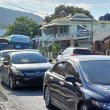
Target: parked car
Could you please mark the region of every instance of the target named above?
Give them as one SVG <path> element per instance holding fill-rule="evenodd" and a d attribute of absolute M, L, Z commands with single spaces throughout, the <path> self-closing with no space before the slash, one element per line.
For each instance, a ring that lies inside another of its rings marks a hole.
<path fill-rule="evenodd" d="M 44 99 L 47 107 L 51 107 L 51 105 L 54 105 L 63 110 L 110 110 L 110 57 L 108 56 L 95 56 L 89 55 L 91 56 L 81 56 L 71 57 L 67 59 L 59 60 L 52 68 L 47 71 L 46 71 L 43 84 Z"/>
<path fill-rule="evenodd" d="M 62 59 L 66 57 L 72 56 L 85 55 L 92 55 L 92 53 L 89 49 L 85 48 L 73 47 L 69 47 L 67 48 L 61 53 L 59 55 L 56 60 L 57 61 L 60 59 Z"/>
<path fill-rule="evenodd" d="M 30 51 L 37 52 L 41 54 L 42 54 L 39 50 L 35 49 L 26 49 L 23 51 Z"/>
<path fill-rule="evenodd" d="M 1 63 L 6 55 L 7 54 L 10 52 L 15 52 L 20 50 L 3 50 L 1 51 L 0 52 L 0 69 L 1 67 Z"/>
<path fill-rule="evenodd" d="M 43 85 L 43 80 L 45 72 L 46 71 L 52 67 L 52 65 L 48 62 L 47 61 L 44 56 L 43 56 L 40 54 L 36 52 L 26 52 L 28 51 L 24 52 L 23 51 L 21 52 L 15 52 L 7 54 L 4 59 L 1 65 L 1 82 L 3 82 L 10 86 L 11 89 L 14 89 L 16 87 L 26 86 L 30 86 Z M 49 60 L 50 62 L 52 61 L 50 60 Z"/>

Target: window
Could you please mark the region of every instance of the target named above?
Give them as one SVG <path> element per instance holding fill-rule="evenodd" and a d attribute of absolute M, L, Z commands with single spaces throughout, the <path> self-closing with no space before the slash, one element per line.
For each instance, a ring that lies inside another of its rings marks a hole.
<path fill-rule="evenodd" d="M 102 23 L 102 27 L 105 27 L 106 25 L 106 23 Z"/>
<path fill-rule="evenodd" d="M 62 53 L 62 55 L 65 55 L 67 51 L 67 49 L 65 49 Z"/>
<path fill-rule="evenodd" d="M 4 61 L 9 61 L 10 63 L 10 56 L 8 54 L 4 59 Z"/>
<path fill-rule="evenodd" d="M 53 72 L 57 73 L 58 74 L 63 75 L 63 73 L 65 66 L 65 62 L 60 62 L 62 63 L 57 63 L 59 64 L 55 65 Z"/>
<path fill-rule="evenodd" d="M 75 77 L 75 79 L 77 75 L 76 68 L 73 67 L 72 64 L 71 65 L 68 61 L 65 69 L 64 76 L 71 76 L 71 75 Z"/>

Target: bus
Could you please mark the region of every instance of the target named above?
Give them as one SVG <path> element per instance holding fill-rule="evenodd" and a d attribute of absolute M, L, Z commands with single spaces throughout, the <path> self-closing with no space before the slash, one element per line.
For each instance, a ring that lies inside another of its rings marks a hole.
<path fill-rule="evenodd" d="M 3 38 L 0 38 L 0 51 L 3 50 L 8 50 L 9 48 L 9 44 L 11 43 L 7 40 Z"/>
<path fill-rule="evenodd" d="M 30 49 L 30 37 L 22 35 L 12 35 L 4 38 L 10 42 L 9 47 L 11 49 Z"/>

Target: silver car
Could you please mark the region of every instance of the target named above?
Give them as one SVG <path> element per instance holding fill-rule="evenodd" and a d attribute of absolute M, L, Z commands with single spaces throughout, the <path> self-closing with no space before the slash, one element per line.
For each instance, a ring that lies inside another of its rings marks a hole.
<path fill-rule="evenodd" d="M 73 47 L 70 47 L 66 48 L 63 52 L 59 54 L 56 60 L 57 61 L 60 59 L 62 59 L 66 57 L 72 56 L 85 55 L 92 55 L 92 53 L 89 49 L 85 48 Z"/>
<path fill-rule="evenodd" d="M 1 63 L 6 55 L 7 54 L 11 52 L 16 52 L 20 50 L 3 50 L 1 51 L 0 52 L 0 69 L 1 67 Z"/>

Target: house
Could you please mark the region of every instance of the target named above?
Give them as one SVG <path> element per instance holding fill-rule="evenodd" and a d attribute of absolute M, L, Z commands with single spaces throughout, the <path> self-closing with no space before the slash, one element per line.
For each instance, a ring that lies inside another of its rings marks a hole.
<path fill-rule="evenodd" d="M 72 45 L 73 46 L 78 47 L 82 47 L 90 49 L 97 50 L 97 44 L 99 45 L 100 43 L 100 48 L 105 49 L 107 49 L 103 46 L 106 45 L 103 43 L 105 39 L 106 38 L 110 36 L 110 21 L 98 21 L 94 19 L 89 17 L 83 13 L 77 13 L 72 17 L 68 18 L 66 17 L 52 20 L 50 23 L 46 24 L 45 24 L 40 28 L 42 31 L 42 42 L 44 43 L 44 47 L 47 48 L 47 51 L 51 51 L 52 47 L 55 45 L 59 45 L 60 47 L 60 52 L 61 52 L 66 48 Z"/>

